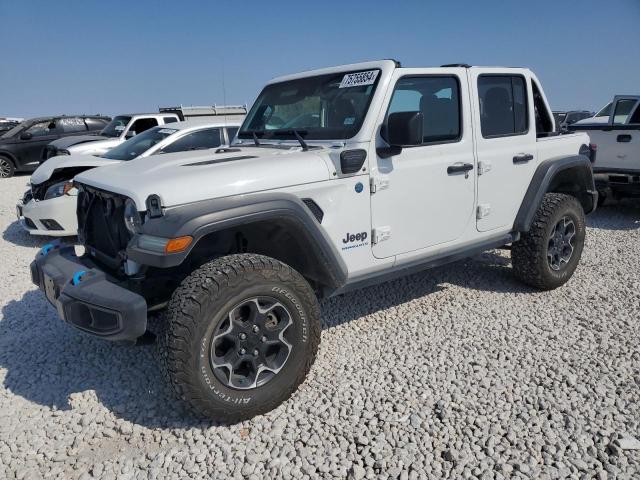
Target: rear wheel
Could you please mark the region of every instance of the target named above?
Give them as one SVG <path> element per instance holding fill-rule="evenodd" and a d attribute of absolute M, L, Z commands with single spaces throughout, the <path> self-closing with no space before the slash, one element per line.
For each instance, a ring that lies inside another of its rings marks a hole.
<path fill-rule="evenodd" d="M 15 172 L 15 169 L 11 160 L 4 156 L 0 156 L 0 178 L 8 178 L 13 176 Z"/>
<path fill-rule="evenodd" d="M 304 278 L 289 266 L 268 257 L 250 254 L 225 256 L 206 264 L 191 274 L 174 293 L 167 310 L 165 330 L 161 336 L 161 353 L 168 378 L 178 395 L 199 414 L 218 421 L 235 422 L 269 411 L 287 399 L 305 378 L 315 358 L 320 338 L 320 323 L 319 306 L 313 291 Z"/>
<path fill-rule="evenodd" d="M 548 290 L 556 288 L 567 282 L 573 274 L 579 262 L 584 244 L 586 230 L 583 210 L 576 198 L 569 195 L 554 193 L 547 193 L 534 218 L 529 232 L 524 233 L 519 241 L 513 244 L 511 252 L 514 271 L 516 276 L 525 283 L 539 289 Z"/>

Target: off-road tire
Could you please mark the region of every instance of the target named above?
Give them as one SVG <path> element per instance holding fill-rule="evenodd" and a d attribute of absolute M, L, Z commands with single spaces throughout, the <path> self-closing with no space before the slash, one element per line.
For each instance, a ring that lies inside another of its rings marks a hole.
<path fill-rule="evenodd" d="M 564 284 L 570 279 L 578 265 L 584 245 L 585 229 L 584 211 L 576 198 L 570 195 L 555 193 L 547 193 L 544 198 L 533 220 L 530 230 L 522 235 L 519 241 L 513 243 L 511 251 L 512 265 L 517 278 L 526 284 L 541 290 L 549 290 L 554 289 Z M 556 225 L 561 221 L 564 217 L 571 219 L 575 225 L 575 238 L 573 244 L 573 251 L 567 263 L 559 270 L 553 270 L 547 256 L 549 245 L 549 239 Z"/>
<path fill-rule="evenodd" d="M 4 155 L 0 155 L 0 178 L 8 178 L 13 177 L 15 172 L 15 168 L 12 161 Z"/>
<path fill-rule="evenodd" d="M 271 258 L 254 254 L 238 254 L 218 258 L 202 266 L 186 278 L 173 294 L 163 319 L 164 324 L 159 333 L 158 348 L 165 375 L 179 397 L 186 402 L 197 415 L 225 423 L 234 423 L 270 411 L 289 398 L 305 378 L 315 359 L 320 339 L 320 310 L 316 296 L 307 281 L 297 272 L 286 264 Z M 290 352 L 281 370 L 266 384 L 249 389 L 236 389 L 224 384 L 214 373 L 209 355 L 214 334 L 221 323 L 239 303 L 255 296 L 270 296 L 287 308 L 293 321 L 289 328 L 293 328 Z"/>

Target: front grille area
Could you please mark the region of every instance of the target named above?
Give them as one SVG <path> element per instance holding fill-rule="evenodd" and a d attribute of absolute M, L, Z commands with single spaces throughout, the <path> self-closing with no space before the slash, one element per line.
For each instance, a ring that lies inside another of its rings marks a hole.
<path fill-rule="evenodd" d="M 98 261 L 118 270 L 122 265 L 124 251 L 131 237 L 124 223 L 124 204 L 126 197 L 92 188 L 80 184 L 77 205 L 78 229 L 78 239 L 86 248 L 88 253 Z"/>

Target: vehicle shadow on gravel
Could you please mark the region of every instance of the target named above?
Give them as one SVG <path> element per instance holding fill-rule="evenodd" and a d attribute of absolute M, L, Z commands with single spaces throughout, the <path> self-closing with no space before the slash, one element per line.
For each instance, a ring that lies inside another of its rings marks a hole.
<path fill-rule="evenodd" d="M 640 229 L 640 201 L 635 199 L 627 199 L 617 202 L 608 203 L 604 206 L 600 207 L 592 214 L 587 217 L 587 226 L 592 228 L 608 230 L 620 230 L 620 231 Z"/>
<path fill-rule="evenodd" d="M 485 252 L 470 259 L 431 269 L 413 275 L 352 292 L 324 301 L 322 306 L 323 320 L 323 328 L 332 328 L 370 314 L 400 305 L 425 296 L 446 290 L 448 285 L 455 285 L 463 288 L 496 293 L 534 293 L 536 290 L 521 283 L 514 277 L 509 256 L 497 250 Z"/>
<path fill-rule="evenodd" d="M 13 223 L 9 224 L 3 233 L 2 238 L 6 241 L 15 245 L 23 247 L 39 247 L 53 240 L 53 237 L 33 236 L 24 230 L 18 221 L 14 221 Z"/>
<path fill-rule="evenodd" d="M 56 410 L 76 410 L 81 413 L 92 411 L 90 415 L 102 418 L 98 423 L 105 421 L 110 417 L 96 415 L 96 400 L 117 417 L 150 428 L 173 428 L 216 425 L 194 417 L 173 395 L 163 377 L 152 345 L 135 347 L 111 343 L 81 333 L 61 321 L 39 291 L 31 290 L 18 301 L 12 300 L 2 307 L 2 317 L 0 323 L 0 368 L 7 369 L 3 384 L 6 390 L 33 403 Z"/>

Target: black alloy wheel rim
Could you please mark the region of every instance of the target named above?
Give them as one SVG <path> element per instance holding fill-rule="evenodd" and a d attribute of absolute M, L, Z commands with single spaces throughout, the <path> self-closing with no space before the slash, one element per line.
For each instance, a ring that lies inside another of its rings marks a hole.
<path fill-rule="evenodd" d="M 260 296 L 247 299 L 232 308 L 216 327 L 211 342 L 209 359 L 211 368 L 216 378 L 226 386 L 235 389 L 250 389 L 260 387 L 271 381 L 286 364 L 292 349 L 292 343 L 288 336 L 292 331 L 293 318 L 285 306 L 273 297 Z"/>
<path fill-rule="evenodd" d="M 11 172 L 11 166 L 7 160 L 3 158 L 0 158 L 0 178 L 8 178 Z"/>
<path fill-rule="evenodd" d="M 568 264 L 573 254 L 574 248 L 573 242 L 576 234 L 576 227 L 574 221 L 567 216 L 563 216 L 553 229 L 548 240 L 548 246 L 547 255 L 549 264 L 552 270 L 559 271 Z"/>

